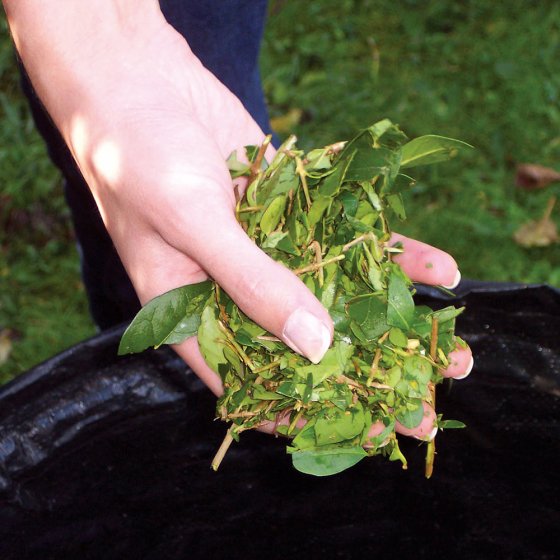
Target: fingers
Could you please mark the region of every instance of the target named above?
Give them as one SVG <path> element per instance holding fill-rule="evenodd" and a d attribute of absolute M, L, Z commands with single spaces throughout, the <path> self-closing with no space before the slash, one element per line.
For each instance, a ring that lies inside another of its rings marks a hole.
<path fill-rule="evenodd" d="M 439 285 L 451 289 L 458 286 L 461 276 L 455 261 L 448 253 L 421 242 L 395 233 L 391 237 L 389 243 L 393 245 L 398 242 L 402 243 L 404 252 L 395 256 L 393 260 L 399 264 L 407 275 L 414 281 L 432 285 Z M 450 363 L 448 368 L 441 372 L 444 377 L 462 379 L 468 376 L 473 367 L 474 361 L 470 348 L 457 347 L 448 357 Z"/>
<path fill-rule="evenodd" d="M 192 337 L 181 344 L 174 347 L 177 352 L 216 396 L 220 396 L 223 392 L 223 386 L 220 378 L 205 362 L 200 352 L 196 338 Z M 427 403 L 423 402 L 424 414 L 422 420 L 416 428 L 408 428 L 397 422 L 396 427 L 396 432 L 402 435 L 428 441 L 434 438 L 437 432 L 436 418 L 436 411 Z M 447 369 L 453 368 L 456 380 L 466 377 L 472 368 L 472 355 L 469 349 L 460 348 L 449 355 L 451 366 Z M 271 434 L 276 433 L 277 425 L 288 425 L 290 421 L 289 415 L 278 416 L 277 422 L 268 422 L 259 427 L 259 431 Z M 368 438 L 373 438 L 382 433 L 385 427 L 381 421 L 373 423 L 368 434 Z M 297 428 L 302 428 L 306 421 L 302 419 L 297 424 Z M 443 373 L 448 377 L 453 377 L 448 373 Z"/>
<path fill-rule="evenodd" d="M 208 226 L 204 240 L 195 245 L 195 258 L 197 262 L 202 263 L 207 273 L 212 277 L 250 318 L 286 343 L 293 350 L 306 357 L 314 363 L 318 363 L 330 345 L 333 333 L 333 325 L 329 314 L 298 277 L 283 265 L 273 260 L 256 246 L 247 236 L 241 227 L 232 215 L 231 219 L 224 218 L 219 229 Z"/>
<path fill-rule="evenodd" d="M 180 344 L 173 347 L 177 353 L 191 368 L 206 386 L 218 397 L 223 394 L 223 385 L 220 376 L 207 365 L 200 351 L 197 339 L 196 337 L 191 337 Z"/>
<path fill-rule="evenodd" d="M 470 373 L 474 365 L 474 361 L 470 347 L 465 348 L 457 346 L 456 350 L 452 351 L 448 356 L 449 366 L 444 370 L 441 373 L 444 377 L 457 379 L 458 380 L 466 378 Z"/>
<path fill-rule="evenodd" d="M 391 237 L 389 244 L 393 245 L 398 242 L 402 243 L 404 252 L 394 256 L 393 260 L 400 265 L 403 270 L 413 281 L 433 285 L 440 285 L 445 287 L 451 289 L 457 286 L 460 280 L 460 274 L 455 260 L 447 253 L 422 242 L 408 238 L 399 234 L 395 233 Z"/>
<path fill-rule="evenodd" d="M 436 426 L 437 417 L 433 408 L 425 402 L 422 402 L 424 411 L 422 420 L 419 425 L 413 428 L 408 428 L 396 421 L 395 431 L 399 434 L 412 437 L 423 440 L 430 440 L 434 438 L 437 432 L 437 424 Z M 380 421 L 373 423 L 368 433 L 368 438 L 373 438 L 382 433 L 385 428 L 384 424 Z"/>
<path fill-rule="evenodd" d="M 436 426 L 437 419 L 435 411 L 430 405 L 423 401 L 424 414 L 422 420 L 418 426 L 414 428 L 408 428 L 396 421 L 396 431 L 402 435 L 424 440 L 430 440 L 434 438 L 437 432 L 437 424 Z"/>

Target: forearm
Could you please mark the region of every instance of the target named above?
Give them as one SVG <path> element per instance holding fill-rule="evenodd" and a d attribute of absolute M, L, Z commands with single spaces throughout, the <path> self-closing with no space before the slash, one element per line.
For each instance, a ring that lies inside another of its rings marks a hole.
<path fill-rule="evenodd" d="M 3 0 L 10 28 L 19 54 L 38 94 L 59 127 L 64 129 L 68 115 L 80 112 L 80 108 L 90 98 L 104 94 L 104 90 L 117 82 L 125 67 L 141 67 L 153 39 L 169 29 L 162 15 L 157 0 L 96 0 L 92 2 L 81 0 Z"/>

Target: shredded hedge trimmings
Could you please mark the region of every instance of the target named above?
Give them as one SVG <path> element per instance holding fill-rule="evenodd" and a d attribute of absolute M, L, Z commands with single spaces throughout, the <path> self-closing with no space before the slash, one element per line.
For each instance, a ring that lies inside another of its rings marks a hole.
<path fill-rule="evenodd" d="M 232 440 L 237 440 L 241 432 L 287 416 L 288 423 L 277 427 L 277 432 L 293 438 L 287 448 L 296 470 L 321 477 L 343 471 L 367 456 L 382 455 L 406 464 L 395 433 L 396 421 L 411 429 L 419 425 L 424 415 L 423 401 L 435 406 L 435 385 L 443 380 L 439 372 L 447 366 L 447 355 L 461 342 L 454 334 L 455 318 L 463 310 L 450 307 L 437 311 L 414 304 L 412 282 L 391 258 L 403 248 L 390 243 L 389 213 L 406 218 L 400 190 L 411 184 L 411 178 L 401 173 L 404 168 L 446 160 L 467 144 L 440 136 L 426 136 L 407 142 L 404 134 L 387 119 L 364 130 L 353 139 L 304 153 L 296 148 L 294 136 L 287 139 L 268 166 L 263 157 L 270 139 L 266 139 L 262 146 L 245 148 L 249 164 L 241 163 L 233 153 L 228 162 L 233 177 L 249 176 L 249 186 L 237 206 L 237 217 L 249 236 L 269 255 L 295 272 L 328 310 L 336 327 L 333 344 L 319 364 L 311 363 L 245 316 L 220 287 L 210 281 L 173 290 L 151 301 L 139 313 L 122 337 L 119 353 L 139 352 L 149 347 L 178 342 L 196 334 L 206 363 L 222 377 L 225 391 L 217 405 L 217 416 L 231 425 L 212 465 L 216 470 Z M 425 475 L 431 476 L 435 446 L 429 442 Z M 381 421 L 385 429 L 376 437 L 367 437 L 371 424 Z M 438 415 L 438 427 L 463 427 L 459 421 L 442 421 Z"/>

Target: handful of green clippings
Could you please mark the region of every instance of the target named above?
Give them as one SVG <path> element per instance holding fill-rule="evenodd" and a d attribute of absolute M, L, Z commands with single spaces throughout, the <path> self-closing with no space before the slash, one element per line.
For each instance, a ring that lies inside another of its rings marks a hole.
<path fill-rule="evenodd" d="M 217 416 L 231 425 L 213 464 L 216 469 L 232 440 L 237 440 L 242 432 L 283 417 L 289 421 L 277 426 L 277 432 L 293 438 L 287 448 L 297 470 L 321 477 L 343 471 L 368 456 L 383 455 L 407 466 L 395 433 L 396 421 L 408 428 L 419 426 L 424 414 L 423 400 L 435 407 L 435 385 L 444 380 L 439 372 L 447 366 L 447 356 L 460 342 L 454 333 L 455 319 L 462 310 L 450 307 L 437 311 L 414 304 L 412 282 L 391 258 L 403 248 L 388 243 L 390 236 L 389 216 L 406 217 L 400 190 L 411 184 L 411 178 L 401 173 L 401 169 L 443 161 L 468 144 L 440 136 L 424 136 L 411 141 L 389 120 L 380 121 L 350 140 L 305 153 L 297 149 L 292 136 L 280 148 L 269 165 L 263 157 L 270 138 L 261 147 L 246 147 L 247 165 L 232 155 L 228 162 L 233 177 L 249 176 L 248 188 L 237 206 L 237 217 L 247 233 L 262 250 L 297 274 L 327 309 L 334 322 L 334 342 L 320 363 L 312 364 L 248 318 L 218 285 L 209 281 L 173 290 L 151 301 L 139 313 L 122 337 L 119 353 L 139 352 L 149 347 L 180 342 L 196 334 L 206 363 L 222 377 L 224 393 L 217 403 Z M 434 441 L 428 443 L 426 475 L 432 474 Z M 438 427 L 463 427 L 460 422 L 438 418 Z M 373 438 L 368 435 L 371 425 L 381 421 L 384 430 Z"/>

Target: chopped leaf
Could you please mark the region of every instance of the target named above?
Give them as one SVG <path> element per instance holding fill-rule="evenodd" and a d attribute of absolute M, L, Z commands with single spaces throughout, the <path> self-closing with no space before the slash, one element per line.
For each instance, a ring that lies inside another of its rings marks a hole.
<path fill-rule="evenodd" d="M 427 135 L 414 139 L 403 146 L 402 151 L 401 168 L 409 168 L 421 165 L 431 164 L 445 161 L 455 156 L 459 149 L 472 148 L 472 146 L 462 141 L 435 135 Z"/>
<path fill-rule="evenodd" d="M 442 429 L 459 429 L 467 427 L 464 423 L 456 420 L 443 420 L 438 422 L 438 427 Z"/>
<path fill-rule="evenodd" d="M 177 288 L 155 298 L 140 310 L 124 333 L 121 339 L 118 351 L 119 355 L 140 352 L 151 347 L 157 347 L 163 344 L 177 344 L 196 334 L 199 326 L 202 310 L 212 290 L 213 285 L 209 280 L 199 283 Z"/>
<path fill-rule="evenodd" d="M 316 476 L 328 476 L 339 473 L 353 466 L 363 459 L 367 454 L 363 448 L 359 446 L 343 447 L 336 449 L 315 449 L 299 451 L 292 453 L 292 458 L 293 466 L 300 472 Z"/>
<path fill-rule="evenodd" d="M 218 373 L 225 389 L 217 403 L 216 416 L 231 424 L 212 465 L 216 470 L 231 441 L 238 441 L 242 433 L 268 422 L 278 425 L 278 433 L 294 438 L 287 449 L 297 470 L 320 477 L 344 471 L 367 456 L 380 455 L 407 466 L 395 430 L 397 422 L 412 429 L 420 424 L 424 416 L 424 402 L 434 403 L 434 386 L 442 381 L 440 366 L 447 364 L 447 355 L 460 342 L 454 332 L 456 316 L 463 310 L 450 307 L 435 312 L 424 306 L 415 307 L 411 281 L 392 259 L 403 250 L 402 244 L 390 245 L 390 217 L 406 218 L 401 191 L 414 181 L 401 173 L 401 168 L 444 160 L 466 144 L 446 138 L 431 135 L 407 143 L 402 130 L 385 118 L 359 133 L 354 139 L 310 151 L 306 154 L 297 148 L 295 136 L 289 137 L 268 164 L 262 157 L 267 145 L 246 147 L 245 159 L 233 154 L 228 161 L 233 177 L 250 176 L 250 183 L 235 212 L 248 237 L 272 258 L 294 272 L 327 309 L 334 323 L 334 341 L 319 364 L 312 363 L 248 318 L 218 285 L 209 282 L 172 292 L 149 303 L 129 327 L 120 345 L 127 351 L 137 351 L 150 346 L 176 342 L 196 333 L 201 353 L 209 367 Z M 385 426 L 379 436 L 369 437 L 370 426 L 379 420 Z M 459 427 L 460 422 L 438 418 L 440 427 Z"/>
<path fill-rule="evenodd" d="M 414 302 L 410 291 L 407 285 L 400 275 L 394 273 L 389 277 L 387 316 L 387 323 L 392 326 L 398 327 L 404 330 L 410 330 L 410 326 L 414 316 Z"/>
<path fill-rule="evenodd" d="M 418 427 L 422 421 L 424 414 L 424 410 L 420 399 L 411 399 L 408 404 L 399 411 L 396 415 L 396 419 L 406 428 L 411 429 Z"/>
<path fill-rule="evenodd" d="M 387 303 L 379 296 L 373 295 L 362 296 L 354 300 L 348 304 L 348 315 L 355 320 L 364 336 L 365 340 L 372 341 L 389 330 L 387 318 Z"/>

